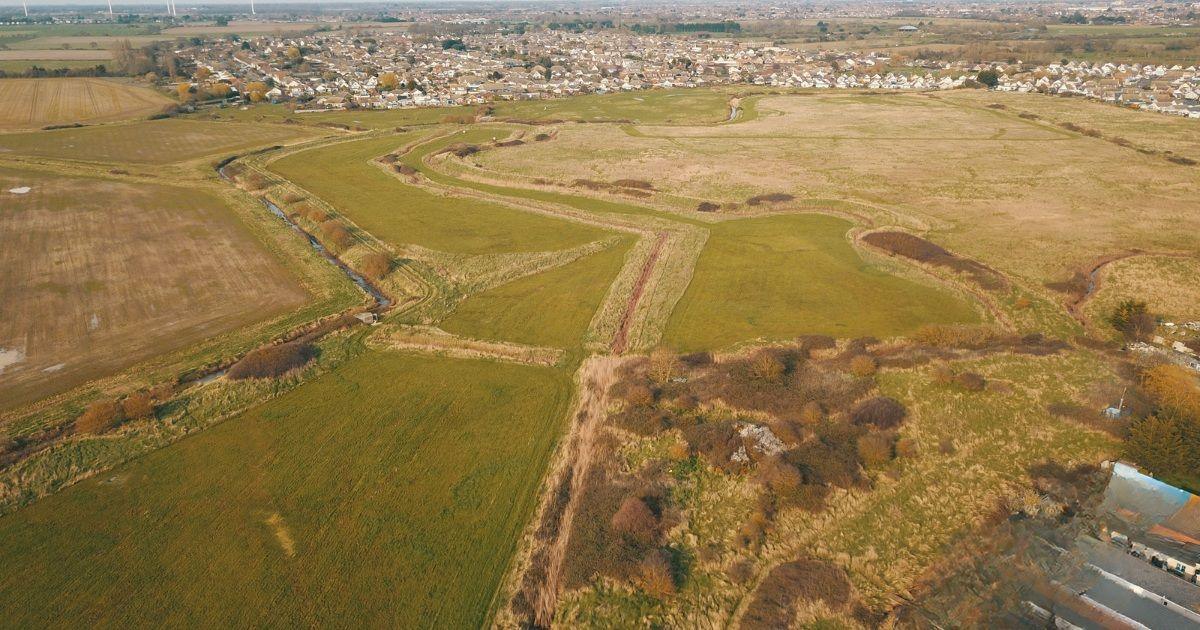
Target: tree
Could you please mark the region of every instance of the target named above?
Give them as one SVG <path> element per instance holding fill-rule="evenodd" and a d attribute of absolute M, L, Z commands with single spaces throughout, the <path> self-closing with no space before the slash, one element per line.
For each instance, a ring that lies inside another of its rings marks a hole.
<path fill-rule="evenodd" d="M 647 373 L 652 382 L 658 385 L 664 385 L 670 381 L 680 368 L 678 360 L 675 354 L 668 349 L 659 347 L 650 355 L 650 364 Z"/>
<path fill-rule="evenodd" d="M 198 81 L 203 81 L 210 77 L 212 73 L 208 68 L 203 66 L 199 66 L 194 74 L 194 78 Z"/>
<path fill-rule="evenodd" d="M 298 60 L 302 57 L 302 53 L 301 49 L 295 46 L 290 46 L 286 49 L 285 54 L 286 58 L 292 61 Z"/>
<path fill-rule="evenodd" d="M 340 222 L 333 220 L 328 220 L 320 224 L 321 229 L 326 241 L 333 244 L 338 250 L 346 250 L 352 243 L 352 238 L 349 232 Z"/>
<path fill-rule="evenodd" d="M 1180 461 L 1187 455 L 1177 418 L 1170 415 L 1159 414 L 1145 418 L 1132 426 L 1125 447 L 1127 457 L 1146 469 L 1153 476 L 1172 475 L 1180 472 Z"/>
<path fill-rule="evenodd" d="M 1125 299 L 1118 304 L 1108 318 L 1109 323 L 1118 331 L 1122 333 L 1126 338 L 1135 340 L 1144 338 L 1152 332 L 1156 325 L 1155 319 L 1149 312 L 1145 301 L 1133 299 Z"/>
<path fill-rule="evenodd" d="M 256 81 L 246 83 L 245 91 L 251 101 L 251 102 L 258 103 L 265 100 L 268 89 L 265 83 Z"/>
<path fill-rule="evenodd" d="M 192 85 L 187 82 L 181 82 L 176 87 L 178 98 L 182 101 L 190 100 L 192 96 Z"/>
<path fill-rule="evenodd" d="M 756 379 L 771 382 L 778 382 L 782 377 L 786 370 L 786 366 L 774 354 L 767 350 L 762 350 L 757 354 L 752 363 L 750 369 L 751 376 Z"/>
<path fill-rule="evenodd" d="M 388 72 L 380 75 L 378 82 L 380 89 L 385 90 L 395 90 L 399 85 L 399 79 L 395 72 Z"/>
<path fill-rule="evenodd" d="M 988 88 L 993 88 L 997 86 L 999 82 L 999 75 L 997 71 L 993 69 L 987 69 L 979 72 L 976 77 L 976 81 Z"/>

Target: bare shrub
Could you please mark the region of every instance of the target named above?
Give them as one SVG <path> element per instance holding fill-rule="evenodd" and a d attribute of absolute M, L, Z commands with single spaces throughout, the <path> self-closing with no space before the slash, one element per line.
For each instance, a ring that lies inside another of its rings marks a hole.
<path fill-rule="evenodd" d="M 719 211 L 721 207 L 720 204 L 705 201 L 699 203 L 697 207 L 697 212 L 715 212 Z"/>
<path fill-rule="evenodd" d="M 1122 333 L 1127 339 L 1136 340 L 1144 339 L 1153 332 L 1157 324 L 1154 316 L 1149 312 L 1145 301 L 1133 299 L 1126 299 L 1119 302 L 1108 318 L 1109 323 L 1118 331 Z"/>
<path fill-rule="evenodd" d="M 675 585 L 670 562 L 663 551 L 651 552 L 640 564 L 634 585 L 647 594 L 660 600 L 675 594 Z"/>
<path fill-rule="evenodd" d="M 275 378 L 304 367 L 316 356 L 316 349 L 311 344 L 292 342 L 259 348 L 249 353 L 229 369 L 226 376 L 232 380 L 259 378 Z"/>
<path fill-rule="evenodd" d="M 290 191 L 283 194 L 281 198 L 283 202 L 290 204 L 298 203 L 306 198 L 298 192 Z"/>
<path fill-rule="evenodd" d="M 1017 115 L 1021 118 L 1031 120 L 1038 120 L 1041 118 L 1036 114 L 1028 112 L 1022 112 Z"/>
<path fill-rule="evenodd" d="M 640 407 L 644 407 L 652 405 L 655 400 L 654 392 L 649 387 L 639 384 L 635 384 L 628 387 L 624 394 L 624 398 L 632 405 Z"/>
<path fill-rule="evenodd" d="M 820 403 L 816 401 L 809 401 L 802 407 L 800 415 L 800 420 L 802 424 L 811 426 L 821 423 L 825 418 L 825 412 Z"/>
<path fill-rule="evenodd" d="M 497 147 L 507 147 L 520 146 L 525 144 L 524 140 L 518 139 L 513 139 L 511 140 L 495 142 Z"/>
<path fill-rule="evenodd" d="M 418 170 L 415 168 L 407 164 L 397 163 L 393 167 L 396 172 L 402 175 L 409 176 L 414 176 L 418 174 Z"/>
<path fill-rule="evenodd" d="M 870 426 L 881 429 L 892 429 L 901 425 L 906 417 L 907 411 L 899 401 L 887 396 L 877 396 L 864 401 L 855 406 L 851 412 L 850 416 L 853 423 L 860 426 Z"/>
<path fill-rule="evenodd" d="M 391 270 L 392 260 L 388 254 L 380 252 L 373 252 L 364 256 L 360 264 L 360 270 L 366 276 L 374 280 L 380 280 Z"/>
<path fill-rule="evenodd" d="M 125 418 L 137 420 L 149 418 L 154 415 L 154 399 L 150 392 L 138 392 L 128 396 L 121 401 L 122 412 Z"/>
<path fill-rule="evenodd" d="M 771 382 L 778 382 L 784 375 L 786 367 L 782 361 L 773 353 L 766 350 L 757 352 L 750 366 L 750 373 L 753 378 L 764 381 Z"/>
<path fill-rule="evenodd" d="M 912 336 L 918 341 L 936 347 L 943 347 L 967 349 L 980 349 L 984 348 L 1000 339 L 1000 333 L 993 328 L 987 326 L 960 324 L 927 324 L 920 327 Z"/>
<path fill-rule="evenodd" d="M 80 433 L 95 434 L 100 434 L 120 423 L 123 419 L 121 406 L 116 401 L 110 400 L 92 402 L 85 411 L 75 420 L 75 430 Z"/>
<path fill-rule="evenodd" d="M 680 365 L 677 356 L 668 349 L 660 347 L 656 349 L 651 353 L 649 367 L 647 373 L 652 382 L 660 386 L 666 384 L 675 376 L 680 372 Z"/>
<path fill-rule="evenodd" d="M 259 191 L 265 189 L 269 184 L 265 177 L 258 173 L 252 173 L 242 179 L 243 183 L 248 190 L 255 191 Z"/>
<path fill-rule="evenodd" d="M 660 519 L 641 497 L 630 496 L 625 498 L 611 520 L 611 527 L 614 532 L 635 542 L 644 545 L 652 544 L 659 534 Z"/>
<path fill-rule="evenodd" d="M 890 461 L 893 457 L 894 439 L 891 435 L 883 433 L 869 433 L 859 437 L 857 444 L 857 452 L 865 467 L 878 467 Z"/>
<path fill-rule="evenodd" d="M 325 240 L 333 245 L 340 250 L 345 250 L 353 243 L 352 238 L 348 230 L 340 222 L 333 220 L 328 220 L 320 223 L 320 228 Z"/>
<path fill-rule="evenodd" d="M 757 206 L 769 203 L 780 203 L 794 200 L 794 195 L 786 193 L 779 193 L 777 192 L 753 196 L 747 199 L 746 204 L 753 206 Z"/>
<path fill-rule="evenodd" d="M 955 376 L 956 376 L 953 370 L 947 365 L 942 363 L 935 366 L 932 371 L 932 379 L 934 383 L 941 385 L 948 385 L 954 382 Z"/>
<path fill-rule="evenodd" d="M 876 361 L 872 356 L 864 354 L 854 356 L 850 361 L 849 366 L 850 373 L 860 378 L 874 375 L 878 366 Z"/>
<path fill-rule="evenodd" d="M 712 465 L 723 470 L 732 470 L 739 467 L 731 461 L 731 457 L 743 445 L 731 422 L 724 421 L 720 422 L 708 422 L 685 427 L 682 433 L 692 452 L 703 456 Z"/>
<path fill-rule="evenodd" d="M 537 142 L 542 142 L 547 141 L 551 139 L 550 135 L 546 133 L 539 133 L 534 136 L 534 140 Z"/>

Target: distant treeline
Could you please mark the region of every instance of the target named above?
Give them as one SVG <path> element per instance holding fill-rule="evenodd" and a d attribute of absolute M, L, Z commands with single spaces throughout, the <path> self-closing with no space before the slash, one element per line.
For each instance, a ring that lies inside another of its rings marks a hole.
<path fill-rule="evenodd" d="M 0 78 L 35 78 L 58 77 L 91 77 L 108 76 L 109 72 L 105 65 L 99 64 L 95 66 L 80 68 L 54 68 L 50 69 L 34 65 L 23 71 L 8 71 L 0 70 Z"/>
<path fill-rule="evenodd" d="M 722 22 L 705 22 L 662 24 L 634 24 L 631 28 L 634 32 L 651 34 L 674 33 L 703 32 L 738 33 L 742 31 L 740 23 L 732 21 L 724 21 Z"/>

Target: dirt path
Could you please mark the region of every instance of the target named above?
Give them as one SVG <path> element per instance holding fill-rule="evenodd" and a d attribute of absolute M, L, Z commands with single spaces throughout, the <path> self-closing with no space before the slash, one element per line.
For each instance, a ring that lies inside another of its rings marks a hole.
<path fill-rule="evenodd" d="M 497 615 L 497 625 L 546 628 L 550 627 L 556 609 L 567 545 L 586 476 L 592 462 L 596 436 L 606 413 L 607 393 L 625 359 L 613 356 L 594 356 L 584 361 L 577 374 L 578 397 L 573 412 L 571 425 L 551 467 L 539 503 L 538 513 L 531 525 L 533 531 L 524 537 L 532 542 L 518 560 L 517 568 L 510 579 L 510 591 L 513 595 L 509 608 Z"/>
<path fill-rule="evenodd" d="M 622 312 L 619 327 L 611 345 L 612 354 L 622 354 L 627 349 L 629 332 L 633 319 L 633 315 L 649 281 L 654 273 L 656 264 L 668 237 L 666 233 L 658 232 L 653 248 L 645 263 Z"/>

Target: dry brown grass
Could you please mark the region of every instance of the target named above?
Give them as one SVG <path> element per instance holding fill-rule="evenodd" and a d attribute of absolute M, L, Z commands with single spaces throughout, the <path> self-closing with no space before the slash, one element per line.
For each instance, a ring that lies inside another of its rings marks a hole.
<path fill-rule="evenodd" d="M 49 78 L 45 79 L 0 79 L 0 129 L 28 129 L 60 124 L 105 122 L 145 116 L 159 112 L 172 102 L 164 96 L 146 88 L 98 78 Z"/>
<path fill-rule="evenodd" d="M 23 358 L 5 369 L 0 388 L 0 408 L 10 407 L 59 391 L 140 361 L 291 309 L 303 303 L 308 296 L 293 278 L 255 239 L 220 200 L 204 192 L 179 188 L 0 169 L 0 233 L 7 235 L 0 260 L 0 348 L 19 350 Z M 20 185 L 32 190 L 23 196 L 4 192 Z"/>

